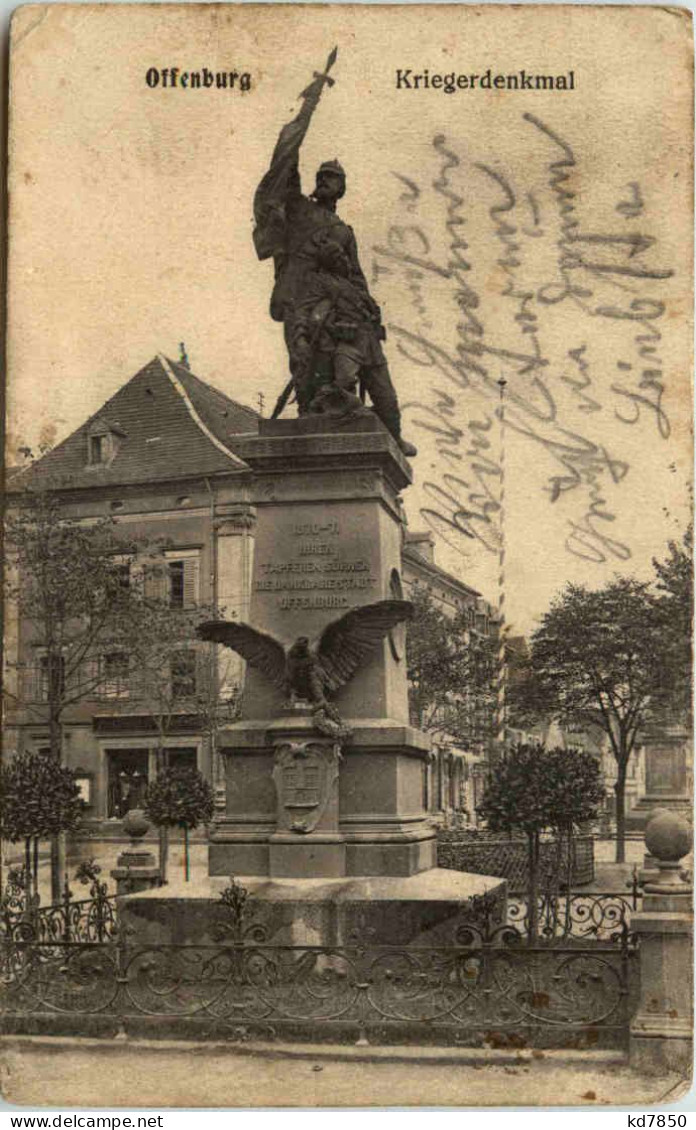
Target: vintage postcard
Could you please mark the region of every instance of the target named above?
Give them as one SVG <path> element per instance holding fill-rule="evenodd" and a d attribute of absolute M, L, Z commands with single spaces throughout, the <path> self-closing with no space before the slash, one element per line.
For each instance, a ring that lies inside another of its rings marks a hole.
<path fill-rule="evenodd" d="M 113 4 L 23 5 L 12 17 L 10 56 L 4 759 L 2 767 L 2 1080 L 7 1103 L 97 1107 L 652 1105 L 677 1099 L 691 1075 L 692 554 L 693 64 L 691 13 L 680 6 Z"/>

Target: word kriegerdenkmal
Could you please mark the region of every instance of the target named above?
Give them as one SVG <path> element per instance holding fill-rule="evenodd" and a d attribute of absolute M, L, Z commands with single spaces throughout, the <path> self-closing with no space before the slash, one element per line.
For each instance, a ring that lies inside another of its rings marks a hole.
<path fill-rule="evenodd" d="M 158 88 L 201 89 L 226 89 L 246 92 L 251 89 L 252 77 L 249 72 L 225 71 L 212 71 L 205 67 L 195 71 L 183 70 L 177 67 L 151 67 L 146 72 L 145 79 L 147 86 L 152 89 Z"/>
<path fill-rule="evenodd" d="M 461 90 L 575 90 L 575 75 L 573 70 L 560 74 L 548 74 L 544 75 L 528 72 L 524 69 L 508 74 L 495 73 L 489 68 L 481 73 L 432 73 L 427 69 L 417 73 L 409 69 L 397 69 L 395 79 L 396 90 L 420 90 L 435 89 L 450 95 Z"/>

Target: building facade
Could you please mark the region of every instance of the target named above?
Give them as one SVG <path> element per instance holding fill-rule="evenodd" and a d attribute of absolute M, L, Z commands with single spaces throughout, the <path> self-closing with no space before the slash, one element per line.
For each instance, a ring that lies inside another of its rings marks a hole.
<path fill-rule="evenodd" d="M 158 594 L 175 612 L 204 606 L 213 615 L 248 620 L 252 575 L 255 517 L 250 469 L 235 453 L 235 439 L 258 431 L 258 415 L 197 378 L 186 366 L 158 355 L 130 379 L 93 417 L 31 467 L 8 478 L 8 506 L 18 502 L 28 485 L 59 492 L 66 515 L 88 525 L 109 515 L 121 531 L 145 544 L 163 544 Z M 170 656 L 168 674 L 171 697 L 165 730 L 149 696 L 147 673 L 134 671 L 128 655 L 114 646 L 89 660 L 98 667 L 93 690 L 65 710 L 62 719 L 62 760 L 77 773 L 85 805 L 85 823 L 93 836 L 120 838 L 125 813 L 142 804 L 145 789 L 156 773 L 164 749 L 168 763 L 196 765 L 214 783 L 222 779 L 215 751 L 214 728 L 201 717 L 201 698 L 209 688 L 232 706 L 243 679 L 243 665 L 234 652 L 192 640 Z M 8 751 L 44 750 L 49 745 L 46 704 L 51 673 L 31 624 L 18 622 L 15 609 L 6 609 L 5 685 L 6 689 L 5 741 Z M 404 531 L 402 591 L 406 598 L 419 586 L 428 588 L 438 606 L 449 615 L 466 606 L 474 631 L 494 631 L 493 609 L 474 590 L 436 566 L 432 537 Z M 481 752 L 436 745 L 427 780 L 428 806 L 437 820 L 456 810 L 475 811 L 474 768 L 481 763 Z M 124 585 L 130 583 L 138 561 L 122 564 Z"/>
<path fill-rule="evenodd" d="M 470 636 L 497 639 L 497 611 L 479 592 L 436 565 L 434 536 L 428 532 L 411 532 L 406 529 L 402 554 L 402 576 L 405 596 L 412 599 L 419 590 L 427 590 L 434 606 L 450 619 L 464 611 Z M 435 731 L 432 735 L 433 743 L 427 784 L 429 809 L 435 822 L 446 823 L 454 819 L 471 826 L 476 824 L 476 808 L 482 799 L 490 752 L 485 742 L 480 741 L 469 746 L 455 744 Z"/>
<path fill-rule="evenodd" d="M 248 605 L 252 555 L 254 514 L 249 498 L 250 472 L 232 449 L 231 436 L 258 431 L 258 415 L 196 378 L 185 366 L 158 355 L 125 384 L 92 418 L 25 472 L 13 475 L 7 483 L 8 506 L 30 485 L 60 492 L 65 514 L 86 524 L 111 515 L 127 536 L 164 546 L 164 596 L 174 610 L 202 604 L 243 619 Z M 128 656 L 114 649 L 96 658 L 103 674 L 91 694 L 66 709 L 62 721 L 63 762 L 78 772 L 85 803 L 85 822 L 103 834 L 118 833 L 125 812 L 140 804 L 145 788 L 154 775 L 157 746 L 165 745 L 170 763 L 194 764 L 208 776 L 215 776 L 210 746 L 193 705 L 208 675 L 208 645 L 192 643 L 171 657 L 172 708 L 163 740 L 158 733 L 142 675 L 129 670 Z M 48 741 L 45 704 L 49 674 L 29 624 L 14 622 L 15 611 L 6 609 L 6 748 L 19 751 L 46 748 Z M 241 663 L 228 651 L 223 679 L 231 684 L 241 679 Z"/>

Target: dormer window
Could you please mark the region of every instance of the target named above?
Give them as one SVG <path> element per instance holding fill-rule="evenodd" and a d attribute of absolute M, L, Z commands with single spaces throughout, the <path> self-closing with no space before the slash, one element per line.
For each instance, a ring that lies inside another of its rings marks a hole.
<path fill-rule="evenodd" d="M 90 463 L 94 465 L 106 462 L 106 444 L 107 436 L 103 435 L 94 435 L 90 436 Z"/>
<path fill-rule="evenodd" d="M 92 467 L 107 466 L 112 462 L 118 451 L 120 445 L 126 434 L 116 425 L 101 418 L 92 421 L 87 434 L 87 466 Z"/>

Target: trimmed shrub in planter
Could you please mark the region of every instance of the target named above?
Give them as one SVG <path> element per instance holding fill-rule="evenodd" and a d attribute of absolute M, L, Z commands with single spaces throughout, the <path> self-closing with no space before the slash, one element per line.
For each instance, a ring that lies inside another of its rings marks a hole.
<path fill-rule="evenodd" d="M 148 786 L 145 797 L 145 812 L 158 827 L 180 826 L 184 832 L 185 854 L 185 878 L 188 883 L 190 875 L 189 848 L 189 830 L 212 819 L 214 807 L 214 793 L 212 787 L 197 769 L 186 767 L 174 767 L 161 770 L 153 783 Z"/>

